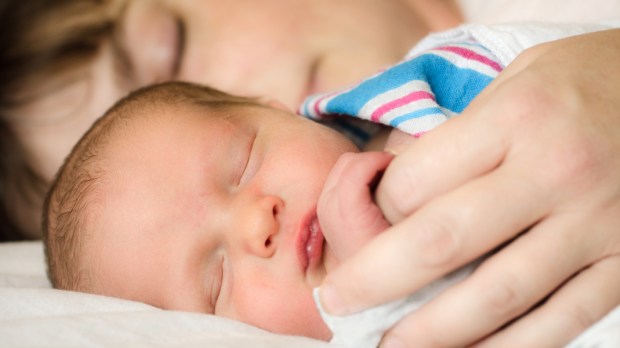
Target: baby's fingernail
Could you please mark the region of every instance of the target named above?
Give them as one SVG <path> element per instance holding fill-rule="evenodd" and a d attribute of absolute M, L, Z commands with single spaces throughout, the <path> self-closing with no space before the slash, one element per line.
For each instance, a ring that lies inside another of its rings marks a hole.
<path fill-rule="evenodd" d="M 321 287 L 320 294 L 321 304 L 323 307 L 329 314 L 340 315 L 348 314 L 348 311 L 344 304 L 340 295 L 333 286 L 326 285 Z"/>
<path fill-rule="evenodd" d="M 407 144 L 397 144 L 389 147 L 384 150 L 384 151 L 389 153 L 395 156 L 399 155 L 401 153 L 408 147 Z"/>
<path fill-rule="evenodd" d="M 384 149 L 384 151 L 394 156 L 397 156 L 399 154 L 396 149 L 392 148 L 388 148 Z"/>

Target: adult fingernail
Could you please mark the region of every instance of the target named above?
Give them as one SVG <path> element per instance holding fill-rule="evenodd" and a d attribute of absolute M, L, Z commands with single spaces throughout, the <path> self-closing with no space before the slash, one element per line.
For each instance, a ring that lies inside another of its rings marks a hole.
<path fill-rule="evenodd" d="M 348 313 L 348 311 L 344 304 L 340 295 L 333 286 L 327 285 L 321 287 L 320 293 L 321 303 L 324 309 L 329 313 L 335 315 L 343 315 Z"/>
<path fill-rule="evenodd" d="M 398 337 L 393 336 L 389 336 L 383 340 L 380 347 L 383 348 L 404 348 L 406 347 L 403 343 Z"/>

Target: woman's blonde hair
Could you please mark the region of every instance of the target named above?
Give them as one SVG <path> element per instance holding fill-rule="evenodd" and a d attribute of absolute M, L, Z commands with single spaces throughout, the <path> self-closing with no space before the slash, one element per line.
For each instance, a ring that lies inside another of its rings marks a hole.
<path fill-rule="evenodd" d="M 49 93 L 67 81 L 60 78 L 70 71 L 77 71 L 94 58 L 103 41 L 115 33 L 115 9 L 121 2 L 113 0 L 2 0 L 0 4 L 0 241 L 15 240 L 40 234 L 38 226 L 32 227 L 32 211 L 39 211 L 48 184 L 27 160 L 27 153 L 13 129 L 13 122 L 19 119 L 19 108 Z"/>

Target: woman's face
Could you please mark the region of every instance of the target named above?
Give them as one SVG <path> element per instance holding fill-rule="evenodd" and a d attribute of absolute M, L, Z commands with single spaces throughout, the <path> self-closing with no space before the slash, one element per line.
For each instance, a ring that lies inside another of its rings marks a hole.
<path fill-rule="evenodd" d="M 150 83 L 159 73 L 161 78 L 175 78 L 208 84 L 220 89 L 237 94 L 267 96 L 280 100 L 290 107 L 295 107 L 310 93 L 337 88 L 353 82 L 401 58 L 412 45 L 423 33 L 419 22 L 400 0 L 234 0 L 230 1 L 210 0 L 139 0 L 131 4 L 126 16 L 125 39 L 129 56 L 134 59 L 139 83 Z M 185 34 L 179 37 L 179 26 Z"/>
<path fill-rule="evenodd" d="M 88 77 L 52 93 L 23 109 L 15 128 L 32 156 L 31 161 L 46 179 L 51 179 L 72 146 L 92 123 L 115 101 L 133 89 L 157 81 L 177 79 L 207 84 L 232 93 L 275 98 L 294 109 L 306 95 L 346 86 L 401 58 L 406 52 L 425 32 L 415 14 L 399 0 L 144 0 L 130 0 L 120 16 L 121 28 L 115 42 L 127 58 L 124 64 L 112 42 L 104 43 L 98 57 L 89 67 Z"/>

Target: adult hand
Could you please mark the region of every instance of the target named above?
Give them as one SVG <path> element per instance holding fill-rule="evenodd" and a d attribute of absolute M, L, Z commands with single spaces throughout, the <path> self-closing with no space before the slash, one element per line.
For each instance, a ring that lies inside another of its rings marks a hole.
<path fill-rule="evenodd" d="M 323 306 L 331 313 L 349 313 L 409 294 L 429 282 L 501 245 L 507 244 L 490 257 L 466 280 L 449 289 L 395 326 L 384 338 L 384 343 L 400 341 L 405 346 L 463 346 L 476 343 L 492 346 L 562 346 L 620 303 L 620 199 L 620 63 L 620 29 L 565 39 L 529 49 L 504 71 L 470 106 L 463 114 L 424 136 L 392 161 L 377 191 L 377 202 L 393 226 L 375 238 L 326 277 L 321 290 Z"/>
<path fill-rule="evenodd" d="M 373 194 L 381 174 L 393 158 L 393 155 L 383 152 L 363 152 L 361 153 L 345 153 L 338 160 L 329 174 L 317 205 L 317 214 L 320 225 L 328 245 L 338 260 L 344 260 L 352 255 L 372 238 L 390 226 L 374 201 Z"/>

